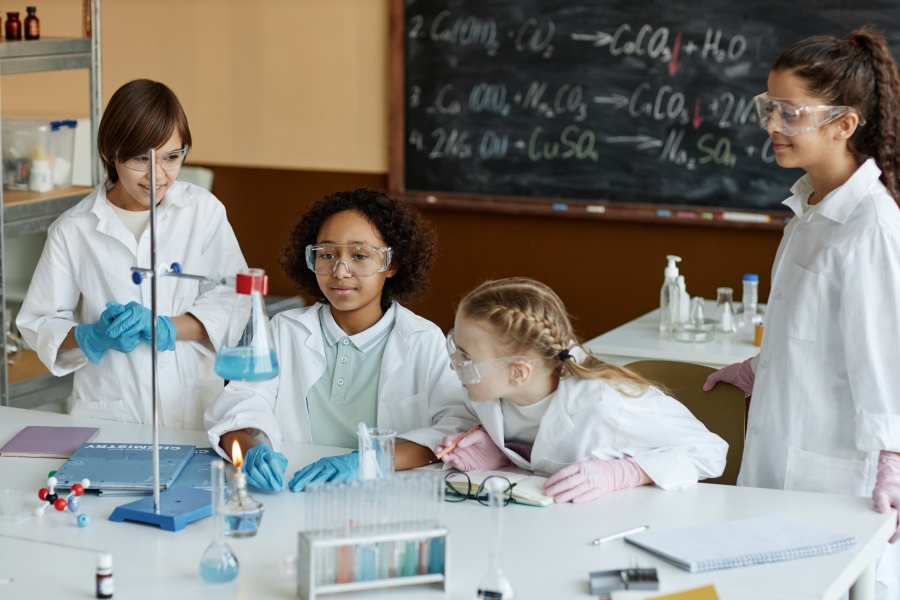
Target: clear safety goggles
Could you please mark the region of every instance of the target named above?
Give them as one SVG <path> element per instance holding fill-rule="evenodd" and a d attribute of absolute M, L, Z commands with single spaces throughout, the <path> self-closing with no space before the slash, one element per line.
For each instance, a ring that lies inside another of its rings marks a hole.
<path fill-rule="evenodd" d="M 473 361 L 465 357 L 464 353 L 458 348 L 455 342 L 454 331 L 452 328 L 446 338 L 447 350 L 450 356 L 451 366 L 456 373 L 460 381 L 464 385 L 476 384 L 492 373 L 514 362 L 522 360 L 533 361 L 536 357 L 522 356 L 512 356 L 480 361 Z"/>
<path fill-rule="evenodd" d="M 157 162 L 165 171 L 173 171 L 179 169 L 182 165 L 187 155 L 188 147 L 186 146 L 181 149 L 169 152 L 165 154 L 157 156 Z M 150 167 L 150 160 L 148 155 L 142 155 L 122 161 L 122 164 L 132 170 L 140 172 L 148 172 Z"/>
<path fill-rule="evenodd" d="M 335 273 L 339 264 L 343 264 L 352 276 L 363 277 L 370 276 L 376 273 L 385 271 L 391 266 L 392 250 L 389 246 L 378 248 L 366 245 L 335 244 L 333 245 L 308 245 L 305 250 L 307 266 L 318 275 L 331 275 Z"/>
<path fill-rule="evenodd" d="M 830 123 L 849 112 L 857 112 L 853 107 L 820 105 L 810 106 L 796 106 L 783 99 L 773 98 L 766 93 L 755 96 L 753 100 L 756 119 L 761 128 L 766 129 L 770 121 L 776 131 L 788 137 L 811 131 Z M 865 121 L 860 116 L 860 125 L 864 125 Z"/>

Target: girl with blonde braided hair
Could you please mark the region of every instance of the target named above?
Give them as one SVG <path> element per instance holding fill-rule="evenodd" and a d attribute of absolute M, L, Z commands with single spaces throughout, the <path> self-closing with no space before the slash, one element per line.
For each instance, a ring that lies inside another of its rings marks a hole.
<path fill-rule="evenodd" d="M 562 300 L 547 286 L 529 278 L 512 278 L 484 283 L 463 298 L 447 341 L 452 366 L 468 394 L 467 408 L 479 418 L 484 428 L 464 437 L 442 460 L 463 471 L 498 468 L 511 464 L 549 476 L 544 491 L 558 502 L 586 502 L 616 490 L 654 483 L 665 489 L 682 488 L 704 478 L 717 477 L 724 471 L 727 443 L 704 427 L 684 406 L 635 373 L 604 362 L 588 354 L 578 342 Z M 456 441 L 461 434 L 446 435 L 435 454 Z"/>

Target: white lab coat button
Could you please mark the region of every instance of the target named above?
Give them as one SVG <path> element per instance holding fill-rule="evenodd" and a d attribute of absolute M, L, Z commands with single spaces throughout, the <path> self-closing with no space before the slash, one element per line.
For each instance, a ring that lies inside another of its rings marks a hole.
<path fill-rule="evenodd" d="M 160 361 L 159 363 L 159 367 L 161 368 L 165 368 L 167 364 L 165 361 Z"/>
<path fill-rule="evenodd" d="M 321 365 L 321 363 L 317 361 L 315 361 L 314 363 L 313 361 L 313 366 L 318 367 L 322 366 Z"/>
<path fill-rule="evenodd" d="M 768 363 L 766 359 L 762 358 L 759 362 L 759 366 L 762 368 L 766 368 Z"/>
<path fill-rule="evenodd" d="M 341 343 L 345 346 L 349 344 L 350 343 L 348 339 L 343 339 Z"/>
<path fill-rule="evenodd" d="M 342 363 L 346 363 L 348 362 L 348 358 L 346 357 L 342 357 L 341 360 Z"/>
<path fill-rule="evenodd" d="M 757 426 L 754 425 L 749 428 L 749 432 L 752 434 L 756 434 L 758 433 L 758 429 Z"/>
<path fill-rule="evenodd" d="M 778 288 L 776 288 L 773 295 L 775 299 L 780 299 L 784 296 L 783 295 L 782 291 Z"/>
<path fill-rule="evenodd" d="M 337 382 L 338 385 L 343 385 L 344 381 L 343 379 L 338 379 Z"/>

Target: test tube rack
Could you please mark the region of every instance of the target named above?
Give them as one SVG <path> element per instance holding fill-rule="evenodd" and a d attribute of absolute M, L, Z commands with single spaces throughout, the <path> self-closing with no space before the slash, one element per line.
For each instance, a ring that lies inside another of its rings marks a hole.
<path fill-rule="evenodd" d="M 297 595 L 302 600 L 315 600 L 321 596 L 339 593 L 407 586 L 433 584 L 440 584 L 445 596 L 449 597 L 448 579 L 449 575 L 449 530 L 443 526 L 415 531 L 396 532 L 336 538 L 319 533 L 300 532 L 297 561 Z M 385 547 L 390 544 L 415 544 L 419 549 L 426 546 L 422 543 L 427 541 L 429 547 L 433 547 L 435 540 L 442 540 L 443 559 L 440 573 L 422 573 L 422 559 L 417 560 L 420 568 L 415 575 L 399 576 L 377 579 L 344 583 L 327 583 L 321 584 L 317 582 L 317 573 L 321 572 L 321 561 L 329 560 L 326 556 L 352 549 L 379 547 Z"/>
<path fill-rule="evenodd" d="M 297 562 L 298 596 L 304 600 L 314 600 L 321 595 L 413 585 L 440 584 L 446 598 L 449 572 L 449 530 L 439 524 L 443 502 L 443 478 L 432 472 L 405 472 L 374 480 L 316 484 L 311 484 L 304 495 L 305 528 L 299 534 Z"/>

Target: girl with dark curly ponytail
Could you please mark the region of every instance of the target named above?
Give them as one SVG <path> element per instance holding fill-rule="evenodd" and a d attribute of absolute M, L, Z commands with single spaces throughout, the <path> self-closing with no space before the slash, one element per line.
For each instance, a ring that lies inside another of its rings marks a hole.
<path fill-rule="evenodd" d="M 747 437 L 738 485 L 872 496 L 880 513 L 900 505 L 900 301 L 900 74 L 883 35 L 870 28 L 861 28 L 842 39 L 829 36 L 811 37 L 786 48 L 775 60 L 768 79 L 768 91 L 755 99 L 757 118 L 769 134 L 778 165 L 807 171 L 791 190 L 793 195 L 784 202 L 796 215 L 787 226 L 774 263 L 763 345 L 757 357 L 713 374 L 704 389 L 710 389 L 718 381 L 733 383 L 752 395 Z M 897 545 L 884 549 L 877 568 L 878 597 L 900 598 L 900 552 Z M 900 539 L 900 528 L 890 541 Z"/>
<path fill-rule="evenodd" d="M 476 421 L 465 405 L 464 392 L 450 368 L 442 330 L 401 305 L 419 298 L 427 286 L 427 273 L 434 261 L 435 235 L 418 211 L 408 204 L 372 189 L 358 189 L 329 195 L 309 207 L 291 231 L 282 258 L 282 267 L 298 286 L 318 300 L 313 306 L 281 312 L 271 320 L 272 335 L 281 366 L 280 378 L 263 382 L 231 382 L 205 413 L 211 445 L 227 458 L 236 442 L 242 449 L 247 477 L 252 484 L 275 491 L 284 490 L 287 459 L 277 451 L 283 441 L 356 449 L 361 425 L 395 431 L 401 439 L 396 446 L 396 469 L 420 467 L 434 459 L 433 449 L 446 435 L 468 430 Z M 301 469 L 287 485 L 294 492 L 302 491 L 308 483 L 358 478 L 361 458 L 355 453 L 325 458 Z"/>

